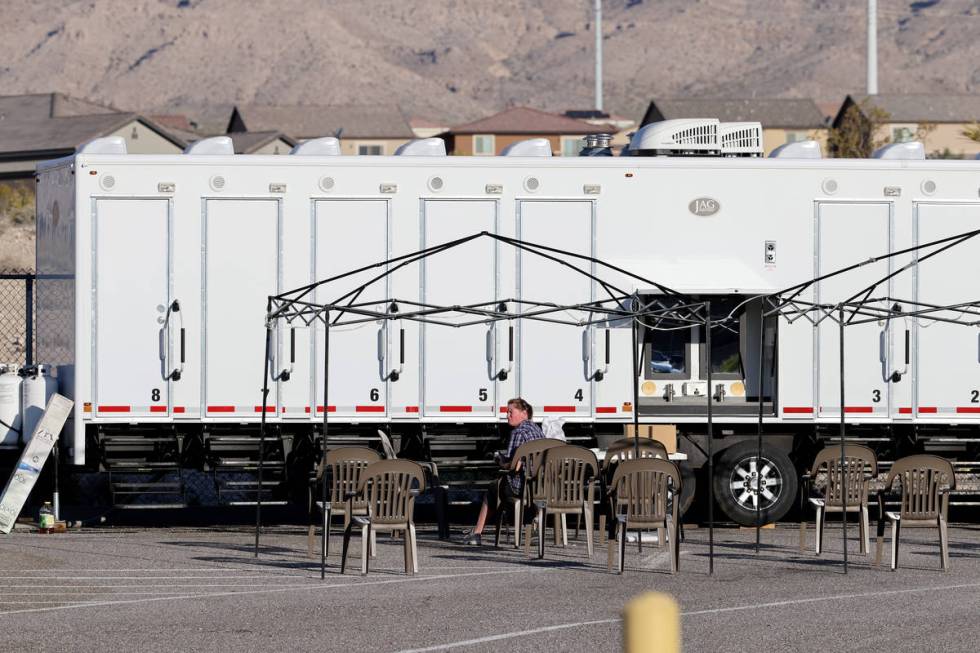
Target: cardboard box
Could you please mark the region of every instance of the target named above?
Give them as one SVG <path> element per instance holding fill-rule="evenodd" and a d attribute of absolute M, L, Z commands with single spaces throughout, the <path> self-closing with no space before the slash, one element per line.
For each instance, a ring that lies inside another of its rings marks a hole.
<path fill-rule="evenodd" d="M 677 430 L 676 425 L 648 424 L 639 424 L 639 431 L 640 437 L 648 437 L 660 442 L 664 445 L 668 453 L 676 453 L 677 449 Z M 633 437 L 634 433 L 634 425 L 628 423 L 625 427 L 625 437 Z"/>

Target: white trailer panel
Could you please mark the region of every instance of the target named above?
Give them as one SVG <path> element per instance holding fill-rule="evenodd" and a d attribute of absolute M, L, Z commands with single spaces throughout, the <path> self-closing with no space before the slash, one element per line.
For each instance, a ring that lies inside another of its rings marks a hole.
<path fill-rule="evenodd" d="M 280 222 L 279 201 L 274 199 L 208 199 L 204 201 L 202 314 L 204 318 L 202 358 L 205 362 L 203 373 L 205 416 L 212 418 L 259 418 L 263 410 L 278 416 L 278 383 L 271 381 L 265 407 L 260 404 L 263 373 L 262 353 L 255 355 L 257 347 L 265 341 L 265 321 L 267 298 L 279 292 L 279 244 Z M 271 371 L 278 369 L 277 361 L 272 361 Z M 278 344 L 274 342 L 271 349 L 274 355 Z"/>
<path fill-rule="evenodd" d="M 422 416 L 429 418 L 497 419 L 497 404 L 495 375 L 494 334 L 491 327 L 477 326 L 459 327 L 424 323 L 422 330 Z M 465 305 L 497 300 L 497 242 L 488 238 L 481 238 L 427 257 L 422 266 L 422 303 L 432 305 Z M 422 248 L 429 247 L 482 232 L 497 233 L 497 202 L 493 200 L 462 200 L 422 200 Z"/>
<path fill-rule="evenodd" d="M 817 210 L 817 277 L 870 258 L 889 254 L 891 239 L 891 205 L 883 202 L 819 202 Z M 845 414 L 885 417 L 889 416 L 889 364 L 887 330 L 875 323 L 845 326 Z M 835 318 L 822 320 L 817 330 L 817 361 L 816 365 L 819 417 L 840 416 L 840 343 L 839 328 Z M 886 276 L 890 270 L 890 258 L 819 282 L 816 295 L 818 304 L 830 304 L 847 299 L 856 292 Z M 888 296 L 891 284 L 887 282 L 870 293 L 872 297 Z"/>
<path fill-rule="evenodd" d="M 329 412 L 341 418 L 380 418 L 388 415 L 388 377 L 392 366 L 389 355 L 388 336 L 390 325 L 381 321 L 330 328 L 330 363 Z M 314 201 L 313 231 L 315 243 L 312 281 L 323 280 L 388 259 L 389 208 L 387 200 L 355 199 Z M 336 302 L 345 296 L 343 303 L 383 302 L 389 295 L 387 277 L 376 280 L 360 293 L 354 293 L 358 287 L 384 274 L 386 267 L 380 267 L 328 284 L 329 290 L 318 288 L 315 295 L 318 302 Z M 314 330 L 314 355 L 312 363 L 316 379 L 314 394 L 317 416 L 323 416 L 323 326 L 318 320 Z M 337 315 L 336 311 L 331 314 L 331 321 L 357 319 L 356 314 Z M 366 308 L 384 310 L 384 305 L 378 304 Z M 287 413 L 295 409 L 287 406 Z"/>
<path fill-rule="evenodd" d="M 932 418 L 940 417 L 953 421 L 974 421 L 980 419 L 980 334 L 977 329 L 956 324 L 918 319 L 914 321 L 915 343 L 915 382 L 916 392 L 915 413 L 917 417 Z M 980 235 L 923 261 L 916 271 L 916 300 L 936 306 L 975 301 L 980 297 L 977 282 L 980 277 Z M 922 244 L 980 228 L 980 203 L 920 203 L 915 206 L 916 241 Z M 936 312 L 937 317 L 955 317 L 951 312 Z M 934 247 L 920 252 L 921 258 L 938 247 Z"/>
<path fill-rule="evenodd" d="M 172 329 L 177 317 L 168 312 L 172 294 L 170 283 L 170 201 L 165 199 L 101 198 L 93 201 L 93 262 L 92 289 L 95 305 L 93 318 L 92 365 L 95 413 L 99 417 L 151 418 L 170 416 L 170 375 L 175 352 Z"/>
<path fill-rule="evenodd" d="M 566 325 L 530 320 L 520 320 L 518 371 L 519 392 L 540 414 L 551 413 L 575 417 L 591 417 L 593 413 L 593 328 Z M 536 243 L 590 257 L 594 251 L 594 202 L 585 200 L 521 200 L 518 206 L 518 227 L 521 240 Z M 519 257 L 519 297 L 523 300 L 569 305 L 582 304 L 593 301 L 593 281 L 582 273 L 595 274 L 594 264 L 583 259 L 566 260 L 581 272 L 576 271 L 529 251 L 521 250 Z M 567 313 L 556 313 L 556 319 L 569 319 Z"/>

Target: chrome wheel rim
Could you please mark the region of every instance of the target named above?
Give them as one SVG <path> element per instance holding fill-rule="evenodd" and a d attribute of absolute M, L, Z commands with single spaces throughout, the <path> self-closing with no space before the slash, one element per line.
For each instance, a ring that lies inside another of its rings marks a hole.
<path fill-rule="evenodd" d="M 761 458 L 761 467 L 757 456 L 751 456 L 739 460 L 733 467 L 729 485 L 731 495 L 736 504 L 747 511 L 764 510 L 773 506 L 778 500 L 782 489 L 783 479 L 779 469 L 773 462 L 765 457 Z"/>

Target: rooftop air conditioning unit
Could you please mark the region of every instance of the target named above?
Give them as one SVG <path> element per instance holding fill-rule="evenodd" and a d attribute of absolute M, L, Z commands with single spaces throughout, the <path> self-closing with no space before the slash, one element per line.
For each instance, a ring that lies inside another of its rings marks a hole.
<path fill-rule="evenodd" d="M 408 141 L 397 148 L 395 152 L 395 156 L 446 156 L 445 140 L 435 137 L 419 139 Z"/>
<path fill-rule="evenodd" d="M 814 140 L 805 140 L 786 143 L 775 148 L 770 154 L 770 158 L 807 159 L 822 159 L 822 153 L 819 141 Z"/>
<path fill-rule="evenodd" d="M 536 157 L 552 157 L 551 142 L 545 138 L 533 138 L 512 143 L 505 147 L 501 152 L 501 156 Z"/>
<path fill-rule="evenodd" d="M 872 158 L 877 159 L 906 160 L 925 160 L 925 153 L 923 143 L 916 141 L 896 143 L 883 146 L 873 152 Z"/>
<path fill-rule="evenodd" d="M 721 154 L 718 132 L 720 123 L 717 119 L 673 119 L 649 124 L 642 127 L 633 135 L 629 147 L 630 153 L 635 156 L 717 156 Z"/>
<path fill-rule="evenodd" d="M 760 157 L 764 155 L 762 126 L 760 122 L 725 122 L 719 124 L 718 136 L 722 155 L 732 157 Z"/>

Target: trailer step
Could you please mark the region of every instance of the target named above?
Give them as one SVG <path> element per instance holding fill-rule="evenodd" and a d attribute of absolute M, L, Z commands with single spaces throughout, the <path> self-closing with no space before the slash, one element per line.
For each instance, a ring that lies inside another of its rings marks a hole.
<path fill-rule="evenodd" d="M 153 504 L 147 503 L 149 504 L 115 504 L 112 508 L 119 509 L 131 510 L 144 509 L 182 509 L 188 507 L 186 503 L 177 503 Z"/>

